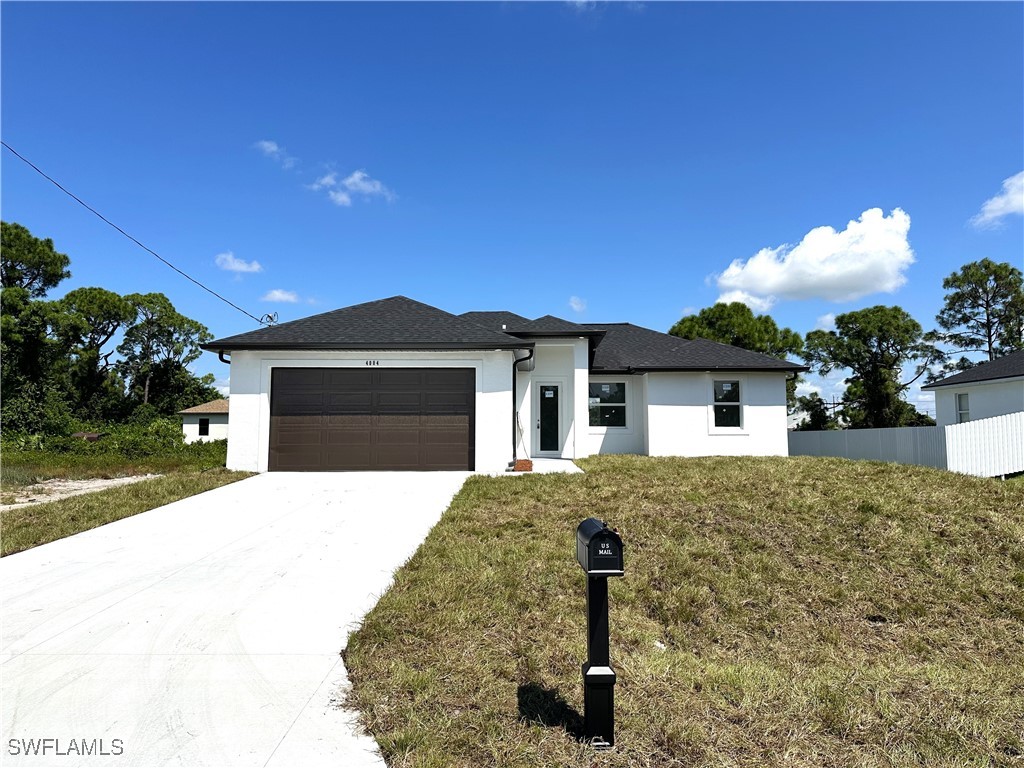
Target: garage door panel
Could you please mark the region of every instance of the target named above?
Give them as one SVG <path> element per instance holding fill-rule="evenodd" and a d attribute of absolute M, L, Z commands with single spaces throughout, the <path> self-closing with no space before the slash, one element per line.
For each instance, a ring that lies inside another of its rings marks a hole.
<path fill-rule="evenodd" d="M 455 407 L 457 411 L 467 411 L 471 404 L 471 400 L 476 398 L 466 393 L 454 392 L 424 392 L 424 404 L 428 407 Z"/>
<path fill-rule="evenodd" d="M 323 408 L 324 398 L 323 393 L 289 392 L 285 391 L 279 399 L 275 398 L 274 407 L 271 414 L 286 416 L 296 414 L 319 414 Z"/>
<path fill-rule="evenodd" d="M 395 412 L 418 413 L 420 409 L 422 396 L 420 392 L 392 392 L 382 391 L 377 394 L 376 406 L 379 413 Z"/>
<path fill-rule="evenodd" d="M 471 369 L 424 369 L 423 374 L 423 384 L 427 387 L 438 388 L 475 389 L 475 371 Z"/>
<path fill-rule="evenodd" d="M 344 467 L 350 470 L 367 470 L 374 469 L 371 446 L 353 446 L 332 446 L 324 452 L 324 460 L 327 467 Z"/>
<path fill-rule="evenodd" d="M 368 414 L 372 413 L 373 403 L 372 391 L 360 391 L 358 392 L 332 392 L 327 395 L 325 405 L 328 413 L 363 413 Z"/>
<path fill-rule="evenodd" d="M 416 470 L 473 469 L 474 459 L 475 370 L 471 369 L 274 369 L 272 376 L 270 456 L 270 470 Z"/>
<path fill-rule="evenodd" d="M 289 389 L 305 386 L 321 386 L 326 369 L 290 368 L 275 368 L 273 374 L 274 385 Z"/>
<path fill-rule="evenodd" d="M 343 368 L 341 369 L 318 369 L 323 371 L 322 380 L 322 386 L 332 390 L 337 389 L 360 389 L 369 390 L 373 384 L 373 370 L 358 368 Z"/>
<path fill-rule="evenodd" d="M 332 430 L 325 433 L 325 443 L 330 446 L 369 446 L 373 444 L 372 433 L 366 430 Z"/>
<path fill-rule="evenodd" d="M 278 446 L 284 447 L 318 446 L 324 443 L 324 433 L 319 430 L 312 434 L 307 430 L 287 430 L 282 430 L 278 438 Z"/>

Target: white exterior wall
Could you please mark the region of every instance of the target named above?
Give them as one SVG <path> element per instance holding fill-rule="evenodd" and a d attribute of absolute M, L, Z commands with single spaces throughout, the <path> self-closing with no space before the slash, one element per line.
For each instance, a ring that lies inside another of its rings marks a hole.
<path fill-rule="evenodd" d="M 974 421 L 1024 411 L 1024 377 L 986 382 L 980 382 L 968 385 L 942 387 L 935 389 L 936 415 L 937 426 L 946 426 L 957 423 L 957 411 L 956 394 L 968 393 L 970 421 Z"/>
<path fill-rule="evenodd" d="M 588 340 L 578 338 L 535 340 L 535 371 L 517 373 L 517 404 L 521 429 L 517 451 L 520 458 L 557 455 L 563 458 L 580 458 L 590 455 L 586 433 L 580 430 L 579 425 L 588 425 L 587 385 L 589 354 Z M 539 387 L 544 384 L 559 384 L 560 430 L 559 441 L 560 449 L 556 454 L 539 453 L 539 430 L 537 426 Z"/>
<path fill-rule="evenodd" d="M 224 440 L 228 438 L 228 414 L 182 414 L 184 441 L 188 443 Z M 209 436 L 199 436 L 199 418 L 209 418 Z"/>
<path fill-rule="evenodd" d="M 742 373 L 723 371 L 711 373 L 647 373 L 647 423 L 646 436 L 647 454 L 655 456 L 768 455 L 788 456 L 785 374 L 779 373 Z M 740 385 L 742 412 L 740 428 L 716 428 L 714 424 L 713 403 L 713 384 L 714 380 L 738 380 Z"/>
<path fill-rule="evenodd" d="M 643 454 L 647 453 L 646 438 L 646 424 L 645 375 L 618 375 L 589 375 L 589 383 L 615 383 L 624 382 L 626 386 L 626 427 L 593 427 L 589 425 L 589 385 L 585 392 L 585 409 L 582 423 L 586 425 L 585 455 L 600 454 Z"/>
<path fill-rule="evenodd" d="M 410 368 L 451 367 L 476 369 L 475 455 L 477 472 L 499 472 L 505 470 L 511 458 L 511 442 L 509 431 L 511 420 L 511 351 L 470 352 L 324 351 L 240 351 L 232 353 L 229 402 L 230 428 L 227 461 L 228 469 L 253 472 L 267 472 L 269 456 L 270 402 L 271 371 L 276 367 L 318 368 L 365 367 L 367 360 L 379 361 L 379 367 Z"/>

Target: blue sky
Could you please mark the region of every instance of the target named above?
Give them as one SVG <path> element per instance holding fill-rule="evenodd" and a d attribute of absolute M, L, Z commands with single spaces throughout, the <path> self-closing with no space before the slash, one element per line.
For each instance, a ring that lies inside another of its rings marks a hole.
<path fill-rule="evenodd" d="M 590 322 L 627 321 L 665 331 L 686 312 L 735 295 L 801 333 L 828 323 L 828 316 L 881 303 L 902 305 L 928 330 L 942 302 L 941 279 L 967 262 L 985 257 L 1024 266 L 1021 175 L 1024 165 L 1024 3 L 712 4 L 358 4 L 2 3 L 2 132 L 5 141 L 161 255 L 255 315 L 277 311 L 282 321 L 400 293 L 450 311 L 497 309 Z M 180 310 L 222 336 L 253 329 L 253 321 L 202 292 L 78 206 L 4 150 L 2 158 L 2 213 L 71 255 L 73 276 L 53 294 L 92 284 L 123 293 L 163 291 Z M 208 353 L 194 367 L 226 381 L 229 370 Z M 837 379 L 811 382 L 827 396 L 843 389 Z"/>

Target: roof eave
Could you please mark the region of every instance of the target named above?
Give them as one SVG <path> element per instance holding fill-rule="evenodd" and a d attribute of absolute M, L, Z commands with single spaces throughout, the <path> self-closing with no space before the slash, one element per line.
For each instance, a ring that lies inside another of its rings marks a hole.
<path fill-rule="evenodd" d="M 922 391 L 927 390 L 933 390 L 946 387 L 955 387 L 976 385 L 1007 381 L 1024 380 L 1024 374 L 1015 374 L 1007 376 L 999 376 L 983 379 L 978 379 L 963 381 L 955 381 L 951 380 L 953 377 L 926 385 L 921 387 Z"/>
<path fill-rule="evenodd" d="M 628 370 L 641 373 L 656 372 L 697 372 L 720 371 L 754 372 L 795 373 L 807 372 L 811 369 L 807 366 L 752 367 L 748 366 L 713 366 L 703 365 L 701 366 L 631 366 Z"/>
<path fill-rule="evenodd" d="M 404 343 L 398 346 L 393 346 L 378 344 L 351 344 L 296 342 L 289 343 L 279 342 L 255 343 L 213 343 L 200 345 L 203 350 L 214 352 L 257 351 L 439 351 L 476 351 L 513 350 L 533 347 L 533 342 L 458 343 Z"/>
<path fill-rule="evenodd" d="M 571 337 L 603 337 L 607 332 L 603 330 L 577 330 L 571 331 L 567 330 L 559 331 L 514 331 L 508 330 L 503 332 L 511 336 L 525 338 L 550 337 L 554 338 Z"/>

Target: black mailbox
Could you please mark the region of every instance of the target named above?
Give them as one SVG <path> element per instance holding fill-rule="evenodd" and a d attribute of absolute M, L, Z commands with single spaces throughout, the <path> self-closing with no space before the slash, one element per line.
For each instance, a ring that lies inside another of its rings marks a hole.
<path fill-rule="evenodd" d="M 623 549 L 622 540 L 614 530 L 608 528 L 607 524 L 594 518 L 588 518 L 579 524 L 577 531 L 577 553 L 578 563 L 589 576 L 624 576 Z"/>

